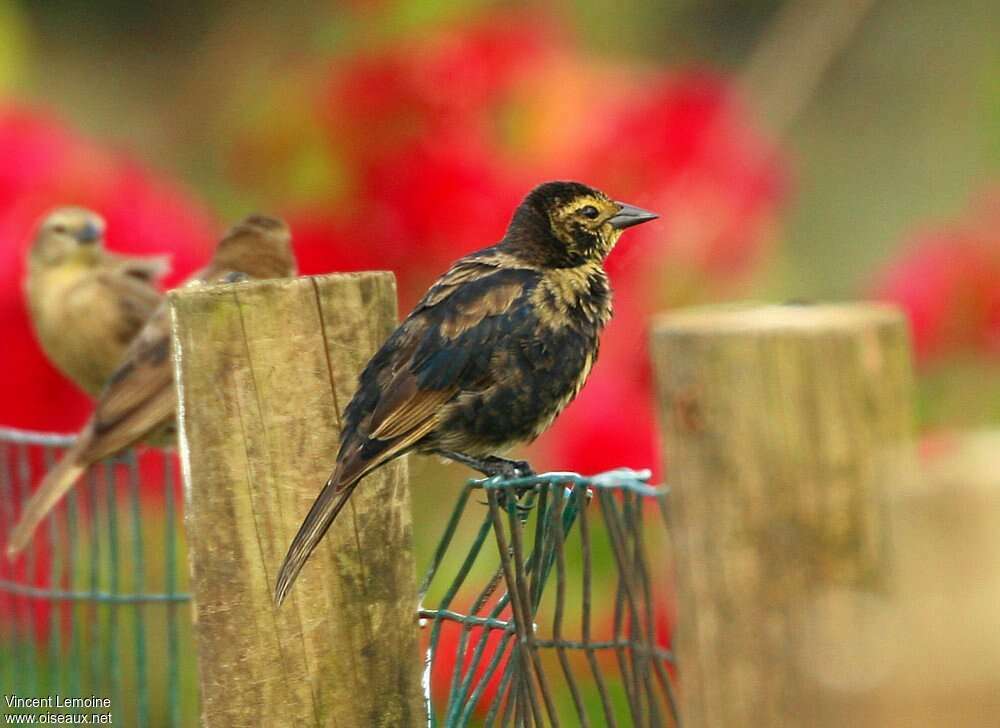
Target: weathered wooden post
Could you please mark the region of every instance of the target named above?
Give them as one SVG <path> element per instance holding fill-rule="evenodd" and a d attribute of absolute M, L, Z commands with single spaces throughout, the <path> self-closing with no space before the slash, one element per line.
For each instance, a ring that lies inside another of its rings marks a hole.
<path fill-rule="evenodd" d="M 845 620 L 869 629 L 868 614 L 882 603 L 888 579 L 888 538 L 882 498 L 890 488 L 904 486 L 911 432 L 911 363 L 905 322 L 898 312 L 883 305 L 758 306 L 696 309 L 665 315 L 654 326 L 652 341 L 664 451 L 671 492 L 679 604 L 677 650 L 685 727 L 841 726 L 859 715 L 858 696 L 871 687 L 865 670 L 839 669 L 843 657 L 824 635 L 839 634 Z"/>
<path fill-rule="evenodd" d="M 361 273 L 186 289 L 171 294 L 188 533 L 204 726 L 414 726 L 423 723 L 415 582 L 406 465 L 402 460 L 368 477 L 312 559 L 285 605 L 276 610 L 271 599 L 275 576 L 286 549 L 334 463 L 341 412 L 353 392 L 359 370 L 396 323 L 395 283 L 390 273 Z"/>

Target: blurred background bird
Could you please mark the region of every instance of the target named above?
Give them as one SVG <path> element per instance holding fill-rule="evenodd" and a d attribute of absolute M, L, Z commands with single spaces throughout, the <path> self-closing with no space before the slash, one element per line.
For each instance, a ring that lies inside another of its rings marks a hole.
<path fill-rule="evenodd" d="M 47 356 L 60 371 L 91 396 L 97 396 L 124 356 L 126 349 L 161 302 L 162 295 L 158 287 L 158 280 L 169 271 L 169 259 L 165 257 L 136 258 L 112 253 L 104 247 L 105 221 L 95 212 L 81 207 L 60 207 L 47 214 L 39 224 L 29 251 L 24 289 L 36 337 Z"/>
<path fill-rule="evenodd" d="M 536 439 L 580 391 L 597 357 L 600 333 L 612 315 L 611 288 L 603 263 L 625 229 L 657 218 L 656 214 L 613 200 L 600 191 L 576 182 L 548 182 L 532 190 L 518 207 L 501 242 L 460 259 L 431 288 L 365 367 L 356 392 L 345 412 L 336 466 L 289 548 L 276 583 L 275 600 L 280 606 L 305 562 L 346 503 L 359 481 L 374 469 L 411 450 L 459 461 L 488 475 L 522 476 L 531 472 L 527 464 L 498 456 L 515 444 Z"/>
<path fill-rule="evenodd" d="M 165 301 L 158 308 L 129 347 L 121 364 L 114 372 L 99 397 L 93 414 L 65 456 L 46 476 L 26 504 L 8 542 L 7 556 L 12 559 L 25 547 L 37 526 L 91 464 L 111 456 L 140 441 L 155 445 L 168 445 L 174 440 L 176 400 L 170 342 L 171 330 L 169 309 Z M 282 220 L 261 215 L 252 215 L 232 227 L 218 244 L 211 263 L 188 279 L 186 286 L 235 281 L 247 278 L 260 279 L 288 277 L 296 273 L 296 261 L 292 250 L 290 230 Z"/>

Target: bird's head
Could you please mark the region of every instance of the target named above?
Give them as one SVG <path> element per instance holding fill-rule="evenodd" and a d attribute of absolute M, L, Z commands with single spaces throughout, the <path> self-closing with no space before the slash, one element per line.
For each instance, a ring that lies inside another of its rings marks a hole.
<path fill-rule="evenodd" d="M 295 275 L 297 269 L 292 244 L 291 230 L 282 219 L 261 214 L 252 214 L 232 226 L 218 243 L 213 259 L 213 265 L 220 270 L 243 273 L 249 277 L 258 279 L 281 278 Z"/>
<path fill-rule="evenodd" d="M 97 213 L 81 207 L 60 207 L 47 214 L 40 223 L 31 249 L 31 258 L 33 262 L 51 265 L 77 260 L 81 262 L 89 262 L 97 259 L 104 243 L 105 220 Z"/>
<path fill-rule="evenodd" d="M 547 264 L 563 267 L 575 266 L 591 261 L 601 261 L 609 254 L 626 228 L 656 219 L 659 215 L 625 203 L 614 201 L 602 192 L 578 182 L 555 181 L 542 184 L 530 192 L 519 206 L 512 220 L 506 239 L 516 247 L 531 248 L 544 257 Z"/>

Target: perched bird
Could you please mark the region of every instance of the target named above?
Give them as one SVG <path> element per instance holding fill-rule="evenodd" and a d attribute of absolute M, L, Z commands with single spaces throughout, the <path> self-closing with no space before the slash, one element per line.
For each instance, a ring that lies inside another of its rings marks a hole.
<path fill-rule="evenodd" d="M 80 207 L 63 207 L 50 212 L 40 223 L 29 251 L 25 287 L 27 303 L 38 341 L 48 357 L 59 370 L 91 396 L 97 395 L 123 358 L 126 349 L 163 299 L 156 282 L 169 270 L 168 257 L 134 258 L 111 253 L 104 248 L 105 221 L 95 212 Z"/>
<path fill-rule="evenodd" d="M 461 259 L 436 282 L 373 357 L 360 376 L 358 389 L 345 411 L 336 466 L 292 542 L 276 580 L 275 603 L 281 604 L 301 569 L 364 475 L 408 451 L 439 455 L 468 465 L 488 475 L 530 474 L 528 465 L 498 456 L 514 444 L 535 439 L 580 391 L 597 357 L 600 332 L 612 316 L 611 287 L 602 263 L 626 228 L 657 218 L 653 213 L 609 199 L 604 193 L 576 182 L 548 182 L 531 191 L 517 209 L 501 242 Z"/>
<path fill-rule="evenodd" d="M 174 437 L 176 401 L 171 356 L 171 323 L 167 303 L 162 303 L 129 348 L 119 368 L 113 373 L 98 400 L 93 414 L 65 456 L 46 476 L 26 504 L 8 542 L 7 554 L 11 559 L 24 548 L 38 524 L 74 484 L 87 467 L 140 441 L 156 444 L 169 444 Z M 196 285 L 252 278 L 258 279 L 288 277 L 296 273 L 296 265 L 291 246 L 291 234 L 283 221 L 254 214 L 231 228 L 219 243 L 210 264 L 192 276 L 185 285 Z"/>

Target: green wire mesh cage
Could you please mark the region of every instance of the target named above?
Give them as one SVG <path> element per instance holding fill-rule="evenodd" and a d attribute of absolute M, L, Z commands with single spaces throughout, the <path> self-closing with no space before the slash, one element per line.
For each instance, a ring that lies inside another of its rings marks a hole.
<path fill-rule="evenodd" d="M 57 701 L 84 701 L 82 707 L 61 712 L 110 716 L 113 725 L 137 726 L 188 726 L 197 724 L 196 683 L 186 581 L 180 534 L 177 468 L 173 456 L 150 450 L 138 455 L 132 451 L 93 467 L 37 531 L 28 550 L 13 562 L 0 557 L 0 689 L 5 695 L 42 700 L 41 706 L 16 708 L 0 702 L 0 712 L 29 715 L 46 713 Z M 0 534 L 6 539 L 29 493 L 73 438 L 0 428 Z"/>
<path fill-rule="evenodd" d="M 672 679 L 666 569 L 661 555 L 666 548 L 667 491 L 647 484 L 648 473 L 620 470 L 588 478 L 572 473 L 551 473 L 526 479 L 471 481 L 463 488 L 434 553 L 420 591 L 426 655 L 425 687 L 430 726 L 508 725 L 678 726 Z M 79 709 L 79 713 L 109 713 L 115 726 L 192 726 L 198 723 L 197 683 L 177 466 L 173 455 L 143 449 L 94 466 L 38 530 L 28 551 L 13 562 L 0 558 L 0 693 L 30 698 L 103 699 L 111 706 Z M 73 438 L 0 428 L 0 535 L 5 539 L 32 489 Z M 43 713 L 47 707 L 13 709 L 0 702 L 0 712 Z"/>

